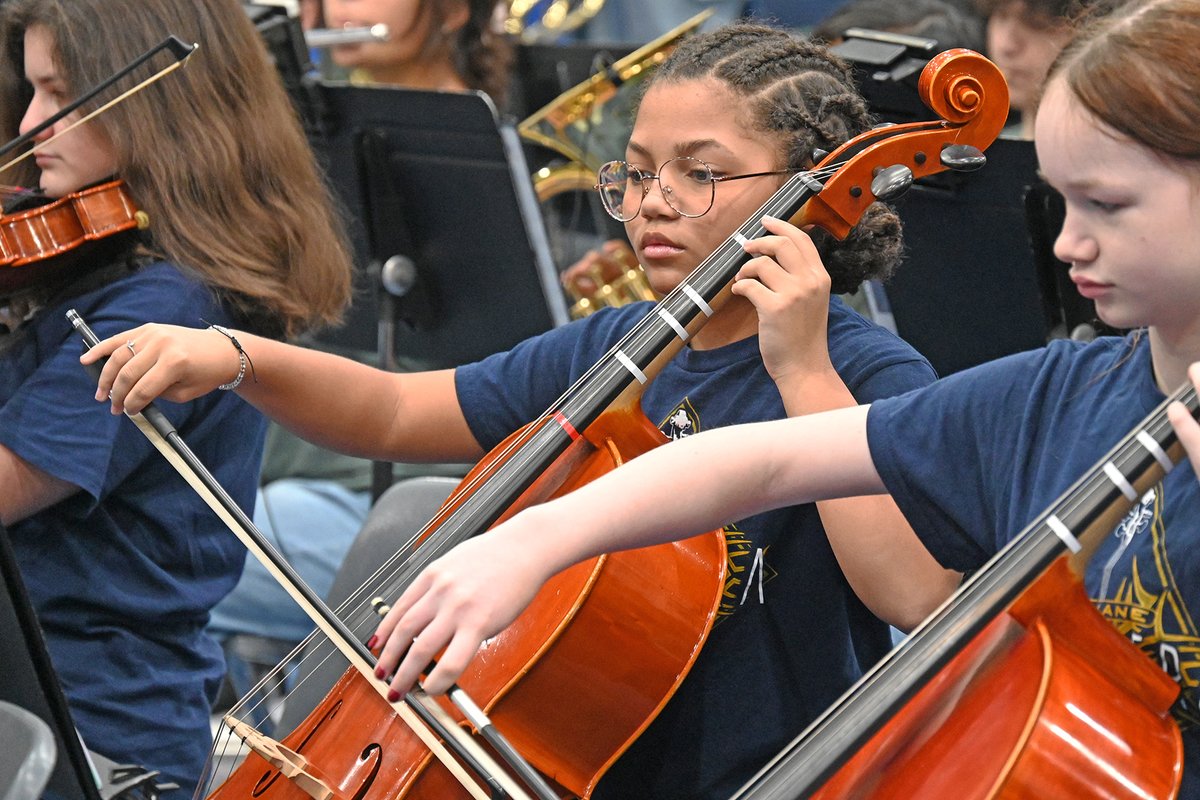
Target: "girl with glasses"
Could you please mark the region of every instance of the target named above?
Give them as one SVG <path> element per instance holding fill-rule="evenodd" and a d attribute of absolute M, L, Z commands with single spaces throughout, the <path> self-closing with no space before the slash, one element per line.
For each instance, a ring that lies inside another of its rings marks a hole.
<path fill-rule="evenodd" d="M 889 630 L 868 608 L 889 588 L 860 585 L 863 604 L 840 569 L 826 529 L 852 540 L 860 531 L 906 527 L 891 499 L 875 497 L 789 507 L 724 521 L 730 569 L 719 620 L 692 670 L 658 717 L 601 781 L 595 797 L 726 798 L 891 646 Z M 687 39 L 658 70 L 640 104 L 624 160 L 642 179 L 635 202 L 619 204 L 630 241 L 658 293 L 672 290 L 780 187 L 790 172 L 811 166 L 814 149 L 831 150 L 871 123 L 846 66 L 820 46 L 767 27 L 741 24 Z M 899 222 L 889 210 L 876 206 L 844 243 L 809 234 L 777 219 L 764 222 L 769 234 L 749 244 L 750 259 L 733 285 L 733 295 L 646 388 L 641 400 L 646 415 L 672 440 L 732 423 L 766 420 L 869 402 L 925 385 L 935 377 L 928 363 L 898 338 L 865 320 L 829 294 L 887 274 L 899 257 Z M 240 340 L 256 366 L 258 381 L 244 380 L 237 392 L 270 416 L 327 446 L 382 459 L 473 461 L 544 410 L 653 308 L 644 303 L 604 310 L 472 365 L 433 373 L 386 374 L 334 357 L 247 336 Z M 111 396 L 114 411 L 139 409 L 152 397 L 193 398 L 229 381 L 238 370 L 238 355 L 223 336 L 210 332 L 150 326 L 108 340 L 85 359 L 110 355 L 96 398 Z M 692 504 L 694 475 L 680 471 L 657 499 L 664 505 Z M 891 597 L 903 611 L 890 620 L 905 626 L 929 609 Z M 949 586 L 952 575 L 924 562 L 911 569 Z M 450 649 L 446 663 L 463 663 L 479 642 Z M 611 496 L 592 512 L 602 521 L 622 498 Z M 697 182 L 700 203 L 684 197 L 680 180 Z M 808 627 L 805 638 L 791 633 L 801 617 Z M 136 356 L 122 346 L 134 340 Z"/>
<path fill-rule="evenodd" d="M 1200 88 L 1200 66 L 1193 53 L 1200 36 L 1200 0 L 1140 0 L 1087 24 L 1051 68 L 1035 122 L 1035 141 L 1042 174 L 1064 197 L 1067 215 L 1054 249 L 1104 322 L 1131 334 L 1083 343 L 1065 340 L 962 372 L 907 395 L 825 413 L 706 433 L 652 452 L 562 499 L 530 510 L 451 553 L 397 602 L 377 635 L 390 638 L 380 665 L 391 670 L 414 635 L 431 649 L 407 658 L 392 683 L 399 690 L 410 684 L 430 652 L 449 640 L 460 653 L 506 624 L 545 577 L 591 554 L 651 544 L 705 529 L 721 520 L 817 499 L 890 491 L 918 532 L 917 542 L 906 527 L 825 528 L 846 572 L 926 609 L 939 605 L 953 585 L 918 566 L 931 560 L 959 574 L 978 570 L 1182 385 L 1200 386 Z M 1166 415 L 1189 456 L 1140 497 L 1112 460 L 1097 472 L 1104 491 L 1126 493 L 1134 507 L 1102 540 L 1088 562 L 1083 584 L 1095 608 L 1181 686 L 1172 711 L 1182 730 L 1184 761 L 1179 797 L 1200 798 L 1200 636 L 1194 622 L 1200 610 L 1200 481 L 1200 427 L 1180 402 L 1171 404 Z M 444 659 L 427 681 L 430 689 L 445 688 L 461 664 Z M 1148 461 L 1166 456 L 1144 430 L 1129 441 Z M 813 621 L 807 615 L 779 634 L 812 644 Z M 696 464 L 686 503 L 669 498 L 679 474 Z M 1078 534 L 1057 518 L 1046 526 L 1067 548 Z M 613 495 L 623 501 L 600 519 L 586 511 Z"/>

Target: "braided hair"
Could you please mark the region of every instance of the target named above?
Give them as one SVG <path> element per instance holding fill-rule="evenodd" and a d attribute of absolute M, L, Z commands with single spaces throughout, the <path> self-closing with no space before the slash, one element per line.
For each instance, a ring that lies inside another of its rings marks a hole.
<path fill-rule="evenodd" d="M 655 73 L 647 85 L 715 78 L 745 100 L 749 127 L 779 140 L 782 165 L 788 168 L 811 168 L 814 150 L 832 151 L 873 124 L 865 102 L 857 91 L 848 65 L 817 43 L 768 26 L 743 21 L 685 39 Z M 811 234 L 831 279 L 833 293 L 853 292 L 865 279 L 885 279 L 895 270 L 902 252 L 900 219 L 890 208 L 878 202 L 871 205 L 843 242 L 816 228 Z"/>

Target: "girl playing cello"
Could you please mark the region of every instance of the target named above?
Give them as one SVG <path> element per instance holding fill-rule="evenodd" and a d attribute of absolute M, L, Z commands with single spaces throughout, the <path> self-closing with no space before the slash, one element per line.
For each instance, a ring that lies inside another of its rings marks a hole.
<path fill-rule="evenodd" d="M 1064 341 L 963 372 L 901 397 L 817 415 L 707 433 L 664 447 L 555 502 L 529 510 L 484 536 L 465 543 L 427 571 L 394 606 L 377 634 L 388 642 L 379 663 L 386 670 L 398 666 L 393 687 L 411 685 L 432 654 L 451 644 L 425 684 L 432 691 L 444 689 L 483 638 L 506 625 L 545 576 L 592 553 L 638 546 L 705 529 L 719 520 L 819 498 L 890 491 L 920 535 L 919 546 L 904 528 L 857 529 L 834 546 L 846 571 L 865 585 L 906 585 L 906 596 L 931 609 L 947 596 L 946 583 L 925 578 L 945 566 L 959 573 L 977 569 L 1187 379 L 1200 387 L 1200 144 L 1200 68 L 1192 53 L 1200 35 L 1199 0 L 1149 0 L 1132 3 L 1086 26 L 1054 65 L 1037 115 L 1035 138 L 1042 174 L 1065 197 L 1067 218 L 1054 250 L 1107 324 L 1135 332 L 1086 344 Z M 1168 414 L 1190 458 L 1145 495 L 1090 560 L 1084 583 L 1097 608 L 1182 686 L 1176 713 L 1185 745 L 1181 797 L 1200 798 L 1200 737 L 1196 729 L 1200 639 L 1193 620 L 1199 608 L 1200 566 L 1196 554 L 1200 500 L 1200 426 L 1176 403 Z M 661 496 L 687 470 L 694 492 L 686 503 L 662 503 Z M 587 513 L 603 497 L 622 497 L 603 517 Z M 808 641 L 812 629 L 806 623 L 791 634 Z M 880 615 L 895 618 L 895 610 L 878 602 Z M 826 526 L 831 538 L 847 530 Z"/>
<path fill-rule="evenodd" d="M 52 142 L 48 141 L 91 108 L 71 114 L 33 138 L 41 147 L 26 176 L 53 199 L 116 176 L 150 219 L 150 227 L 105 263 L 85 262 L 67 278 L 37 283 L 0 302 L 12 312 L 12 329 L 0 336 L 0 510 L 80 734 L 89 748 L 119 763 L 140 764 L 191 792 L 209 750 L 209 707 L 224 670 L 220 650 L 203 632 L 209 608 L 235 585 L 245 553 L 145 441 L 128 427 L 76 399 L 90 380 L 78 371 L 78 340 L 63 314 L 71 306 L 109 334 L 149 321 L 242 326 L 275 336 L 336 318 L 348 295 L 349 265 L 342 239 L 299 125 L 252 26 L 235 0 L 10 0 L 0 10 L 3 133 L 29 132 L 68 102 L 171 34 L 202 44 L 192 63 Z M 166 412 L 179 429 L 191 431 L 193 446 L 210 454 L 234 495 L 249 504 L 256 484 L 264 426 L 260 419 L 235 398 L 224 393 L 169 407 Z"/>
<path fill-rule="evenodd" d="M 720 621 L 687 678 L 656 721 L 600 782 L 595 797 L 726 797 L 890 646 L 888 631 L 857 599 L 839 569 L 823 529 L 905 525 L 890 500 L 880 497 L 819 506 L 802 505 L 748 517 L 725 527 L 732 570 Z M 609 164 L 601 174 L 610 213 L 625 221 L 628 235 L 658 292 L 672 289 L 780 186 L 788 173 L 810 166 L 814 148 L 828 149 L 868 126 L 867 113 L 844 65 L 818 46 L 763 26 L 738 25 L 686 40 L 658 70 L 640 106 L 624 161 Z M 898 256 L 898 224 L 880 206 L 845 243 L 816 248 L 806 233 L 778 220 L 765 223 L 771 234 L 751 245 L 754 256 L 734 295 L 647 388 L 641 400 L 646 414 L 674 439 L 711 427 L 839 407 L 900 393 L 931 381 L 932 370 L 913 350 L 829 296 L 886 271 Z M 385 374 L 341 359 L 246 336 L 241 341 L 256 363 L 258 383 L 243 383 L 238 393 L 273 417 L 322 445 L 382 459 L 476 460 L 509 433 L 537 416 L 648 312 L 648 303 L 601 312 L 522 344 L 512 351 L 450 372 Z M 218 333 L 151 326 L 108 340 L 95 352 L 112 355 L 101 386 L 113 389 L 114 410 L 135 409 L 157 394 L 174 400 L 198 396 L 229 380 L 237 370 L 237 354 Z M 691 481 L 681 474 L 658 498 L 668 504 L 693 502 Z M 813 634 L 806 642 L 784 634 L 798 614 L 813 620 Z M 637 176 L 641 189 L 622 194 L 628 176 Z M 594 508 L 603 517 L 615 496 Z M 134 340 L 136 356 L 122 345 Z"/>

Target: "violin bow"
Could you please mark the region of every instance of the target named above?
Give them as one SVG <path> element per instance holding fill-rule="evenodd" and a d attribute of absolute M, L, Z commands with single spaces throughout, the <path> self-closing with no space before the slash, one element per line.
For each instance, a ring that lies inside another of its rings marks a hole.
<path fill-rule="evenodd" d="M 192 451 L 163 413 L 151 403 L 138 414 L 125 413 L 145 436 L 322 631 L 337 648 L 476 800 L 508 797 L 518 800 L 532 800 L 523 788 L 422 689 L 411 690 L 396 702 L 387 701 L 387 686 L 375 676 L 376 659 L 370 651 L 328 607 L 281 556 Z M 456 686 L 447 694 L 467 719 L 542 800 L 559 800 L 558 796 L 493 725 L 484 711 Z M 73 308 L 65 313 L 89 350 L 100 340 Z M 454 758 L 455 754 L 489 786 L 486 793 Z M 102 363 L 87 367 L 98 378 Z"/>
<path fill-rule="evenodd" d="M 188 45 L 174 35 L 170 35 L 162 42 L 136 58 L 124 67 L 57 112 L 29 131 L 0 146 L 0 157 L 28 143 L 38 135 L 81 107 L 163 50 L 169 51 L 175 60 L 138 84 L 80 118 L 55 135 L 43 142 L 36 144 L 24 153 L 0 166 L 0 173 L 19 163 L 72 130 L 90 120 L 183 65 L 199 46 L 195 43 Z"/>

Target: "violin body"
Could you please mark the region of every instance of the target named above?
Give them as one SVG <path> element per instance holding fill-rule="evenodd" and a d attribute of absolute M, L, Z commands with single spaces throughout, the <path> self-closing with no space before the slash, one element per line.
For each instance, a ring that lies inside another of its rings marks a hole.
<path fill-rule="evenodd" d="M 716 616 L 724 586 L 726 555 L 723 533 L 714 532 L 680 542 L 601 556 L 573 566 L 550 580 L 514 624 L 484 645 L 459 683 L 526 759 L 567 796 L 588 797 L 603 774 L 647 726 L 673 694 L 697 656 Z M 316 776 L 328 776 L 336 795 L 364 799 L 399 797 L 447 800 L 469 796 L 361 674 L 350 668 L 324 700 L 282 743 L 305 758 Z M 527 506 L 567 492 L 666 440 L 635 405 L 609 409 L 522 495 L 506 517 Z M 307 795 L 259 756 L 253 754 L 209 798 L 302 798 Z M 506 467 L 502 459 L 487 457 L 463 480 L 464 487 Z M 430 527 L 451 514 L 465 497 L 461 487 L 452 494 Z M 529 425 L 493 451 L 509 452 L 513 442 L 536 433 Z M 357 735 L 347 738 L 338 723 L 349 720 Z M 440 698 L 447 712 L 466 725 L 452 705 Z"/>
<path fill-rule="evenodd" d="M 80 263 L 87 251 L 86 246 L 147 225 L 149 219 L 136 206 L 122 181 L 112 181 L 82 190 L 33 208 L 3 215 L 0 219 L 0 294 L 10 293 L 43 283 Z"/>
<path fill-rule="evenodd" d="M 1065 561 L 1060 561 L 1037 581 L 1006 614 L 997 617 L 828 781 L 813 797 L 817 800 L 848 798 L 896 799 L 953 797 L 957 800 L 1016 800 L 1034 797 L 1081 798 L 1174 798 L 1182 776 L 1182 738 L 1169 713 L 1179 687 L 1096 612 Z"/>

